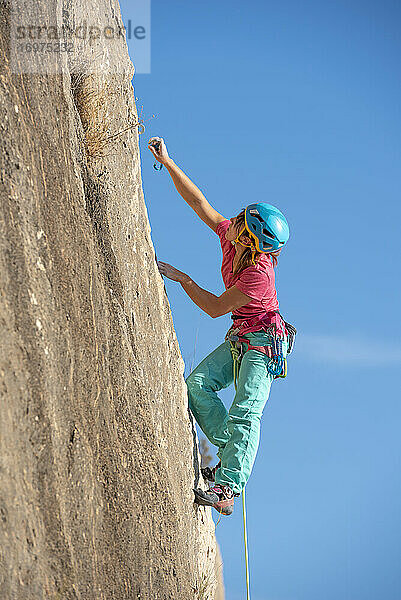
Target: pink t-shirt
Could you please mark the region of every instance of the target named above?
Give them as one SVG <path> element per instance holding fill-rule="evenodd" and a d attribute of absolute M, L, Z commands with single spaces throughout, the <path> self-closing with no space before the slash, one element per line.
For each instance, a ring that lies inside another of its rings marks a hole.
<path fill-rule="evenodd" d="M 219 222 L 215 232 L 219 236 L 222 248 L 223 258 L 221 270 L 222 276 L 226 289 L 228 289 L 234 285 L 245 294 L 252 298 L 249 303 L 233 311 L 232 315 L 241 318 L 236 318 L 234 322 L 239 325 L 242 321 L 252 317 L 260 316 L 270 311 L 279 310 L 279 306 L 275 286 L 275 275 L 271 257 L 267 254 L 261 254 L 256 261 L 256 266 L 252 265 L 245 268 L 239 274 L 233 275 L 232 270 L 233 261 L 235 254 L 235 246 L 229 241 L 225 240 L 225 234 L 230 225 L 229 219 Z"/>

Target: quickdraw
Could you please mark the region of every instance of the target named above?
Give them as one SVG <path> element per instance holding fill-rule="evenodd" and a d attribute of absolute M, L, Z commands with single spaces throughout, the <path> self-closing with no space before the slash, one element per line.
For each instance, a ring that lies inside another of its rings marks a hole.
<path fill-rule="evenodd" d="M 150 145 L 154 148 L 157 153 L 159 153 L 161 144 L 161 141 L 159 140 L 155 140 Z M 154 169 L 159 171 L 163 168 L 163 164 L 161 163 L 158 164 L 158 163 L 156 160 L 153 165 L 153 167 Z"/>

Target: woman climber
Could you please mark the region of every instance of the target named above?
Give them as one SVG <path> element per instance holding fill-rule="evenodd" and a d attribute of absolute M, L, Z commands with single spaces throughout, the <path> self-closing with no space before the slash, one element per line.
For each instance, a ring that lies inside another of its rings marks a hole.
<path fill-rule="evenodd" d="M 281 318 L 276 292 L 274 268 L 277 258 L 289 236 L 288 224 L 284 216 L 278 209 L 267 203 L 250 204 L 235 217 L 227 219 L 212 208 L 201 192 L 169 156 L 163 138 L 149 139 L 149 148 L 157 161 L 167 169 L 178 192 L 200 218 L 219 236 L 223 255 L 221 271 L 226 290 L 220 297 L 201 288 L 186 274 L 166 263 L 158 261 L 159 272 L 169 279 L 178 282 L 196 305 L 213 318 L 232 312 L 233 324 L 227 333 L 224 341 L 196 367 L 186 379 L 189 406 L 198 424 L 210 442 L 218 447 L 219 462 L 214 468 L 202 468 L 202 476 L 213 484 L 207 491 L 195 489 L 195 500 L 198 504 L 212 506 L 222 514 L 229 515 L 233 512 L 235 497 L 240 495 L 250 476 L 259 444 L 260 421 L 273 379 L 286 375 L 286 356 L 289 352 L 288 341 L 295 330 Z M 235 398 L 228 412 L 216 392 L 229 386 L 234 381 L 236 388 Z"/>

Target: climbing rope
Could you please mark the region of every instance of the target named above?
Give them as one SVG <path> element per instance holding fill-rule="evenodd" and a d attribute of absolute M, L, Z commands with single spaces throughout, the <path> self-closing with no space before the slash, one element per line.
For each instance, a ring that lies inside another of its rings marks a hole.
<path fill-rule="evenodd" d="M 250 600 L 249 570 L 248 555 L 247 531 L 246 520 L 245 487 L 242 491 L 243 524 L 244 540 L 245 561 L 246 573 L 246 580 L 247 600 Z M 237 392 L 237 384 L 239 372 L 239 367 L 240 361 L 242 357 L 242 346 L 240 343 L 240 348 L 237 347 L 235 343 L 230 340 L 230 350 L 232 355 L 233 361 L 233 371 L 234 377 L 233 377 L 235 389 Z"/>
<path fill-rule="evenodd" d="M 243 526 L 244 540 L 245 565 L 246 569 L 246 580 L 247 600 L 250 600 L 250 590 L 249 571 L 248 550 L 247 535 L 246 514 L 245 491 L 245 487 L 242 491 Z M 242 343 L 237 348 L 236 344 L 229 340 L 230 344 L 230 349 L 233 360 L 233 371 L 234 377 L 233 377 L 235 389 L 237 392 L 237 384 L 238 380 L 240 363 L 243 354 Z M 221 513 L 216 524 L 216 528 L 219 523 L 221 518 Z M 191 371 L 192 373 L 192 366 Z"/>
<path fill-rule="evenodd" d="M 250 594 L 249 577 L 248 554 L 247 536 L 246 517 L 245 494 L 245 487 L 242 492 L 242 499 L 243 515 L 244 537 L 245 560 L 246 568 L 246 582 L 247 596 L 247 600 L 250 600 Z"/>

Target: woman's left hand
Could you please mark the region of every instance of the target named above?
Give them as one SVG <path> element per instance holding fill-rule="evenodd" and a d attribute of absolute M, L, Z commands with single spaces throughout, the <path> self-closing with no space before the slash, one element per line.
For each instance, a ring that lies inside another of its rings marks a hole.
<path fill-rule="evenodd" d="M 161 261 L 157 261 L 159 272 L 166 277 L 174 281 L 181 282 L 188 278 L 188 275 L 180 271 L 169 264 Z"/>

